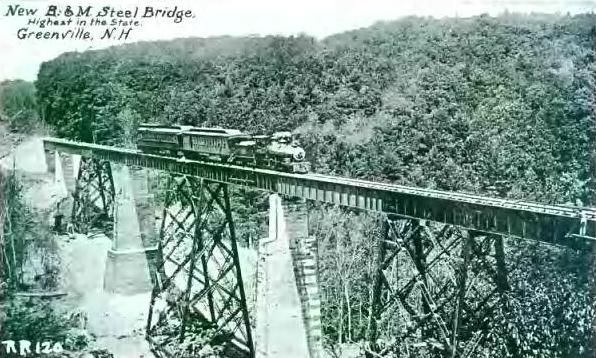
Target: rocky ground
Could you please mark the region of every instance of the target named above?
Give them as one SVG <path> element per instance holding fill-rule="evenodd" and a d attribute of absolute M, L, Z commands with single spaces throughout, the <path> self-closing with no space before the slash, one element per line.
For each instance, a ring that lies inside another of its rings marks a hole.
<path fill-rule="evenodd" d="M 0 121 L 0 159 L 4 157 L 9 154 L 24 137 L 24 134 L 10 132 L 7 127 L 7 125 Z"/>
<path fill-rule="evenodd" d="M 149 307 L 150 291 L 132 295 L 122 295 L 105 292 L 104 283 L 107 253 L 113 244 L 105 235 L 88 236 L 76 234 L 55 236 L 57 254 L 61 271 L 58 291 L 66 294 L 63 298 L 55 300 L 56 307 L 70 312 L 83 312 L 86 319 L 84 323 L 84 334 L 92 338 L 93 342 L 88 350 L 106 350 L 113 354 L 115 358 L 154 358 L 144 337 L 144 332 Z M 15 170 L 24 186 L 24 199 L 37 215 L 42 215 L 48 226 L 51 224 L 57 203 L 63 203 L 67 196 L 65 184 L 48 173 L 43 149 L 42 136 L 28 136 L 9 132 L 0 124 L 0 170 L 6 171 Z M 245 281 L 250 282 L 245 285 L 251 312 L 254 304 L 256 251 L 240 248 L 241 262 Z M 30 265 L 31 276 L 35 275 L 36 265 L 33 261 Z M 57 165 L 56 170 L 59 179 L 62 174 L 61 168 Z M 90 357 L 87 352 L 82 357 Z"/>
<path fill-rule="evenodd" d="M 144 327 L 149 305 L 149 292 L 128 296 L 106 293 L 103 289 L 103 281 L 106 264 L 107 250 L 113 245 L 106 236 L 96 236 L 91 238 L 81 235 L 70 236 L 56 236 L 60 265 L 62 270 L 59 290 L 67 294 L 63 299 L 56 301 L 56 305 L 68 311 L 80 311 L 86 314 L 87 320 L 85 329 L 88 335 L 95 338 L 92 349 L 106 349 L 118 358 L 144 358 L 153 357 L 144 338 Z M 53 208 L 66 197 L 66 190 L 63 184 L 55 182 L 54 178 L 47 173 L 41 137 L 26 137 L 20 134 L 11 133 L 0 124 L 0 170 L 15 170 L 24 186 L 24 198 L 31 208 L 49 222 Z"/>

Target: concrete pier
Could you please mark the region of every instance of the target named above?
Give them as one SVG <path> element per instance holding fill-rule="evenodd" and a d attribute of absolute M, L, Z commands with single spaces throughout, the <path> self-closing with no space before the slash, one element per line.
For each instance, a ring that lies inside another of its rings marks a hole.
<path fill-rule="evenodd" d="M 291 210 L 289 216 L 285 213 L 279 196 L 275 194 L 270 196 L 269 237 L 260 241 L 257 286 L 256 319 L 256 358 L 275 357 L 320 358 L 320 314 L 316 273 L 313 277 L 312 258 L 298 256 L 305 250 L 298 248 L 304 246 L 303 239 L 308 237 L 305 211 Z"/>
<path fill-rule="evenodd" d="M 114 207 L 114 228 L 112 248 L 107 253 L 106 269 L 104 281 L 104 288 L 107 292 L 125 294 L 133 294 L 150 291 L 152 287 L 151 278 L 147 256 L 147 250 L 154 250 L 154 247 L 144 247 L 133 190 L 132 182 L 129 167 L 121 165 L 113 165 L 112 172 L 115 190 Z"/>

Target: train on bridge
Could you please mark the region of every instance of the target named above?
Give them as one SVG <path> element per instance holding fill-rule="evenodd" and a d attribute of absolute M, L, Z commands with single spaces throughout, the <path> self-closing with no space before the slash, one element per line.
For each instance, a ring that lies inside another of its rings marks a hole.
<path fill-rule="evenodd" d="M 296 139 L 290 132 L 277 132 L 270 136 L 266 135 L 250 135 L 235 129 L 207 128 L 178 125 L 169 126 L 154 124 L 141 124 L 138 129 L 137 148 L 142 152 L 146 153 L 181 157 L 191 159 L 235 164 L 295 173 L 309 173 L 311 164 L 305 160 L 305 152 Z"/>

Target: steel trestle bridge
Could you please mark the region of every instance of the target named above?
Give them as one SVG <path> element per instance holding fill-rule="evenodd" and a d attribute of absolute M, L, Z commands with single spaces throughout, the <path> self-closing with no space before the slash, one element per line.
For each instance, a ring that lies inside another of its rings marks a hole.
<path fill-rule="evenodd" d="M 422 219 L 454 225 L 487 233 L 531 239 L 556 244 L 574 244 L 578 240 L 594 240 L 596 235 L 596 208 L 584 208 L 559 205 L 551 205 L 413 187 L 317 174 L 296 174 L 217 163 L 187 160 L 179 158 L 147 154 L 134 150 L 77 142 L 54 138 L 45 138 L 43 144 L 45 149 L 113 162 L 204 178 L 212 181 L 269 191 L 292 197 L 296 197 L 364 210 L 380 212 L 401 217 Z"/>
<path fill-rule="evenodd" d="M 185 341 L 185 335 L 196 328 L 197 322 L 206 322 L 213 332 L 209 339 L 214 342 L 226 334 L 235 347 L 250 357 L 265 358 L 255 348 L 241 270 L 228 186 L 240 186 L 301 199 L 286 221 L 293 229 L 296 250 L 293 254 L 294 273 L 310 273 L 308 279 L 294 274 L 303 312 L 319 312 L 321 302 L 318 296 L 316 238 L 308 237 L 308 210 L 303 201 L 313 201 L 381 214 L 371 236 L 373 269 L 366 333 L 369 357 L 378 357 L 382 349 L 375 343 L 381 335 L 380 327 L 412 352 L 434 352 L 441 357 L 469 357 L 487 336 L 486 324 L 498 306 L 506 310 L 509 285 L 504 238 L 519 238 L 589 250 L 596 239 L 596 208 L 551 205 L 317 174 L 296 174 L 257 168 L 150 154 L 131 149 L 77 142 L 55 138 L 44 138 L 43 143 L 49 171 L 54 172 L 53 160 L 59 158 L 63 166 L 72 166 L 72 155 L 82 157 L 76 182 L 71 176 L 66 186 L 73 198 L 71 221 L 82 233 L 102 221 L 113 221 L 114 247 L 133 236 L 119 225 L 119 220 L 134 220 L 135 211 L 143 237 L 142 261 L 150 262 L 149 269 L 153 288 L 146 333 L 157 357 L 175 357 L 170 348 Z M 146 169 L 162 171 L 169 175 L 159 237 L 150 239 L 155 232 L 155 208 L 149 203 Z M 310 358 L 320 358 L 322 331 L 320 314 L 304 314 Z M 140 261 L 122 248 L 113 252 L 113 272 L 116 277 L 132 272 Z M 169 320 L 155 308 L 155 303 L 175 286 L 183 286 L 168 314 L 177 319 Z M 124 175 L 112 175 L 113 167 L 132 178 L 133 201 L 127 198 Z M 506 348 L 516 357 L 519 351 L 513 345 Z M 179 285 L 179 272 L 185 272 L 184 283 Z M 154 316 L 161 317 L 154 326 L 151 322 Z"/>

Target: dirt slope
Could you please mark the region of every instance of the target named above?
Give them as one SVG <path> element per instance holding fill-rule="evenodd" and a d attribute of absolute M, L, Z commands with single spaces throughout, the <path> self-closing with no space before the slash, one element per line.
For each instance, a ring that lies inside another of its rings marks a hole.
<path fill-rule="evenodd" d="M 83 235 L 76 235 L 71 241 L 64 237 L 57 237 L 62 271 L 62 289 L 68 294 L 65 303 L 71 310 L 82 310 L 88 314 L 87 331 L 96 338 L 95 345 L 99 348 L 105 348 L 112 352 L 116 358 L 146 358 L 153 357 L 143 336 L 143 330 L 149 305 L 149 292 L 131 296 L 123 296 L 104 292 L 103 288 L 107 251 L 113 244 L 106 236 L 87 237 Z M 25 187 L 24 199 L 38 212 L 51 212 L 57 202 L 66 196 L 64 184 L 56 184 L 53 176 L 47 173 L 42 140 L 38 137 L 24 138 L 9 134 L 0 124 L 0 170 L 16 170 Z"/>

